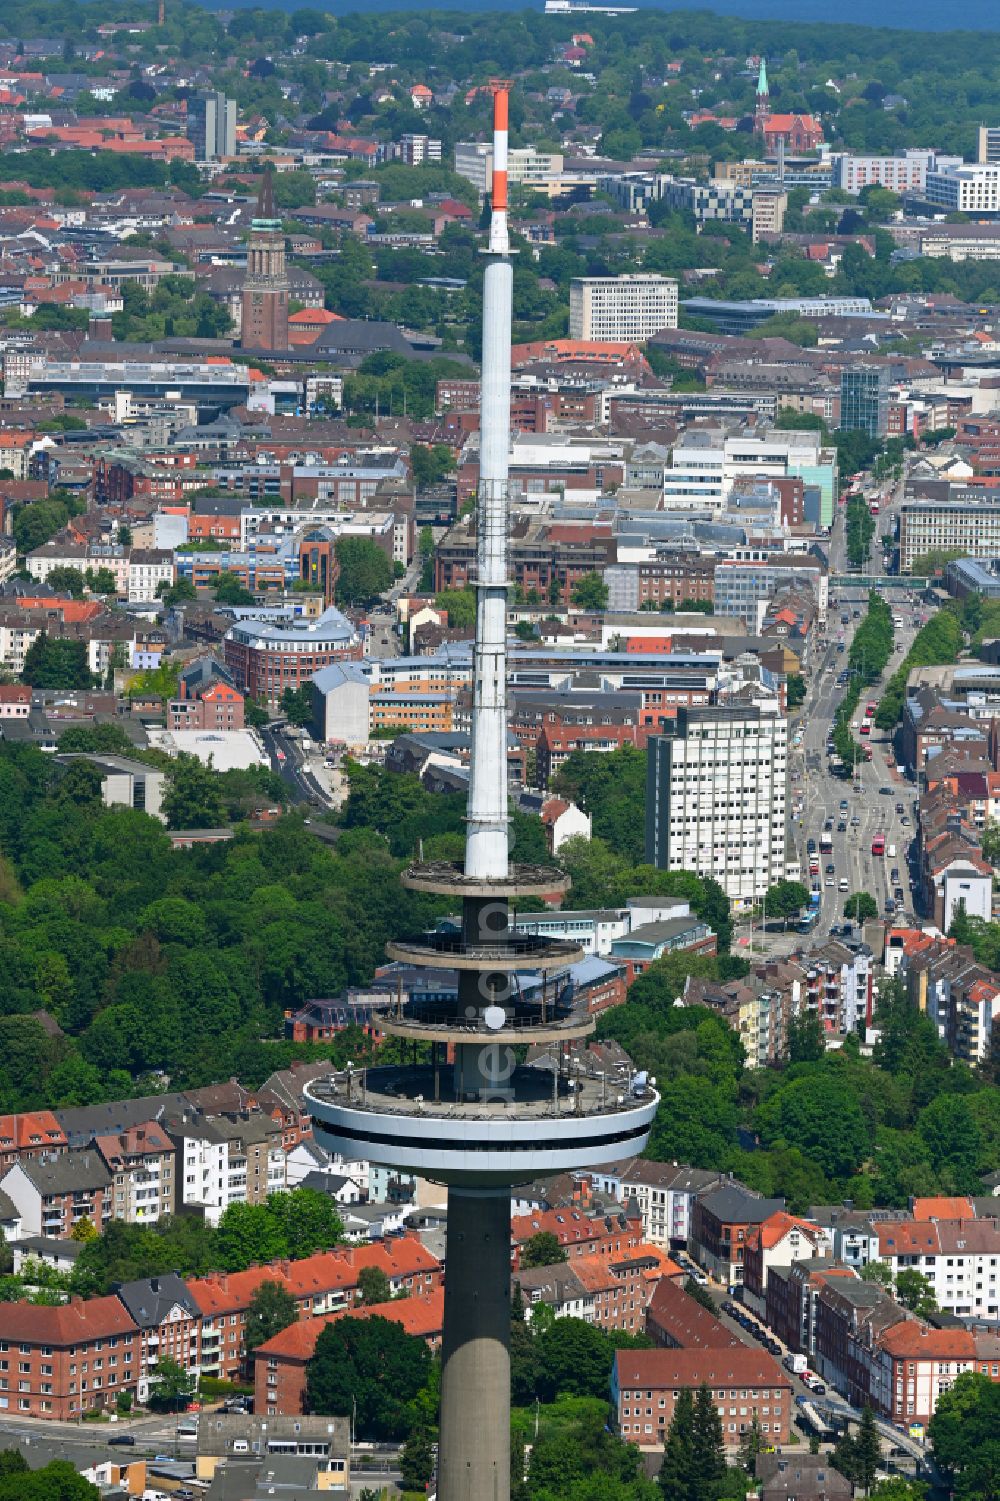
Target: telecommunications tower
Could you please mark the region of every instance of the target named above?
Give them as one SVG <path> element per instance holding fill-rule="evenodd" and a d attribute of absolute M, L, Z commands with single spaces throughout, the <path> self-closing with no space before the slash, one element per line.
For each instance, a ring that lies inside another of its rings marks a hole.
<path fill-rule="evenodd" d="M 476 513 L 477 571 L 471 761 L 465 863 L 415 863 L 401 877 L 408 889 L 447 896 L 462 907 L 461 932 L 437 931 L 387 945 L 388 955 L 403 964 L 458 972 L 455 998 L 402 1000 L 383 1025 L 386 1032 L 420 1046 L 420 1061 L 318 1080 L 306 1088 L 316 1139 L 328 1148 L 416 1174 L 449 1186 L 438 1484 L 439 1501 L 510 1501 L 509 1371 L 511 1186 L 545 1174 L 596 1166 L 642 1152 L 659 1099 L 649 1080 L 626 1067 L 616 1078 L 588 1068 L 583 1040 L 594 1028 L 593 1018 L 573 1003 L 572 988 L 551 978 L 584 956 L 576 943 L 517 932 L 509 920 L 512 900 L 567 890 L 568 881 L 556 868 L 511 864 L 508 851 L 506 632 L 512 268 L 507 222 L 507 85 L 494 84 L 492 210 L 484 276 L 480 475 Z M 541 1063 L 520 1063 L 516 1049 L 537 1048 Z M 536 982 L 523 994 L 526 974 Z"/>

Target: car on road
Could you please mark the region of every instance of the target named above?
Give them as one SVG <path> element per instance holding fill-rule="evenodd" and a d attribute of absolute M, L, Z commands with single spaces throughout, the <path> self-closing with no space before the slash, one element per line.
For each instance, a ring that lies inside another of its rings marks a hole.
<path fill-rule="evenodd" d="M 905 899 L 905 894 L 903 889 L 900 885 L 894 888 L 894 897 L 896 902 L 901 905 Z"/>
<path fill-rule="evenodd" d="M 825 868 L 826 874 L 830 875 L 835 874 L 835 865 L 832 863 L 827 864 Z"/>
<path fill-rule="evenodd" d="M 826 887 L 833 888 L 835 885 L 835 878 L 832 876 L 827 876 L 824 883 Z"/>
<path fill-rule="evenodd" d="M 850 820 L 852 828 L 856 828 L 860 826 L 861 820 L 859 815 L 855 814 Z"/>
<path fill-rule="evenodd" d="M 909 827 L 910 823 L 910 819 L 904 814 L 900 819 L 900 823 L 902 827 Z"/>
<path fill-rule="evenodd" d="M 837 833 L 845 833 L 847 830 L 847 824 L 845 820 L 840 820 L 837 825 Z"/>
<path fill-rule="evenodd" d="M 903 802 L 897 802 L 895 806 L 895 812 L 900 815 L 905 812 L 905 808 Z"/>
<path fill-rule="evenodd" d="M 107 1441 L 109 1446 L 126 1447 L 134 1447 L 137 1442 L 133 1434 L 116 1434 L 109 1437 Z"/>
<path fill-rule="evenodd" d="M 900 877 L 900 873 L 898 867 L 893 867 L 891 871 L 890 877 L 892 884 L 898 884 Z"/>
<path fill-rule="evenodd" d="M 883 786 L 879 788 L 879 795 L 893 796 L 893 789 L 888 786 Z"/>
<path fill-rule="evenodd" d="M 808 838 L 806 844 L 807 852 L 811 853 L 816 850 L 816 841 L 812 838 Z"/>

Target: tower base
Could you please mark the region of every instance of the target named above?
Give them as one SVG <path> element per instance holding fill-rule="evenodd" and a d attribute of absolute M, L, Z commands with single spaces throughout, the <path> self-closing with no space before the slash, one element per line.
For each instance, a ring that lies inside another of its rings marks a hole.
<path fill-rule="evenodd" d="M 510 1187 L 494 1191 L 451 1187 L 449 1191 L 441 1389 L 438 1501 L 510 1501 Z"/>

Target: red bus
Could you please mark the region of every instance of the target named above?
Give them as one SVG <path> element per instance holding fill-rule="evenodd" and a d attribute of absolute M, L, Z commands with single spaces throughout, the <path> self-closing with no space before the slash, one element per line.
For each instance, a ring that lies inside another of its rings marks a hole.
<path fill-rule="evenodd" d="M 873 856 L 879 857 L 883 857 L 885 853 L 885 838 L 884 834 L 878 833 L 873 837 L 871 849 Z"/>
<path fill-rule="evenodd" d="M 867 719 L 860 725 L 860 736 L 868 736 L 871 732 L 871 723 Z"/>

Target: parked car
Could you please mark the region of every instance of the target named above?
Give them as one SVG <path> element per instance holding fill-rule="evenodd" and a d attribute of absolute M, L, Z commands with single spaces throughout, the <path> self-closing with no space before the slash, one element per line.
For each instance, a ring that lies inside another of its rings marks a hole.
<path fill-rule="evenodd" d="M 137 1442 L 133 1434 L 114 1434 L 107 1439 L 108 1446 L 127 1447 L 134 1447 Z"/>

